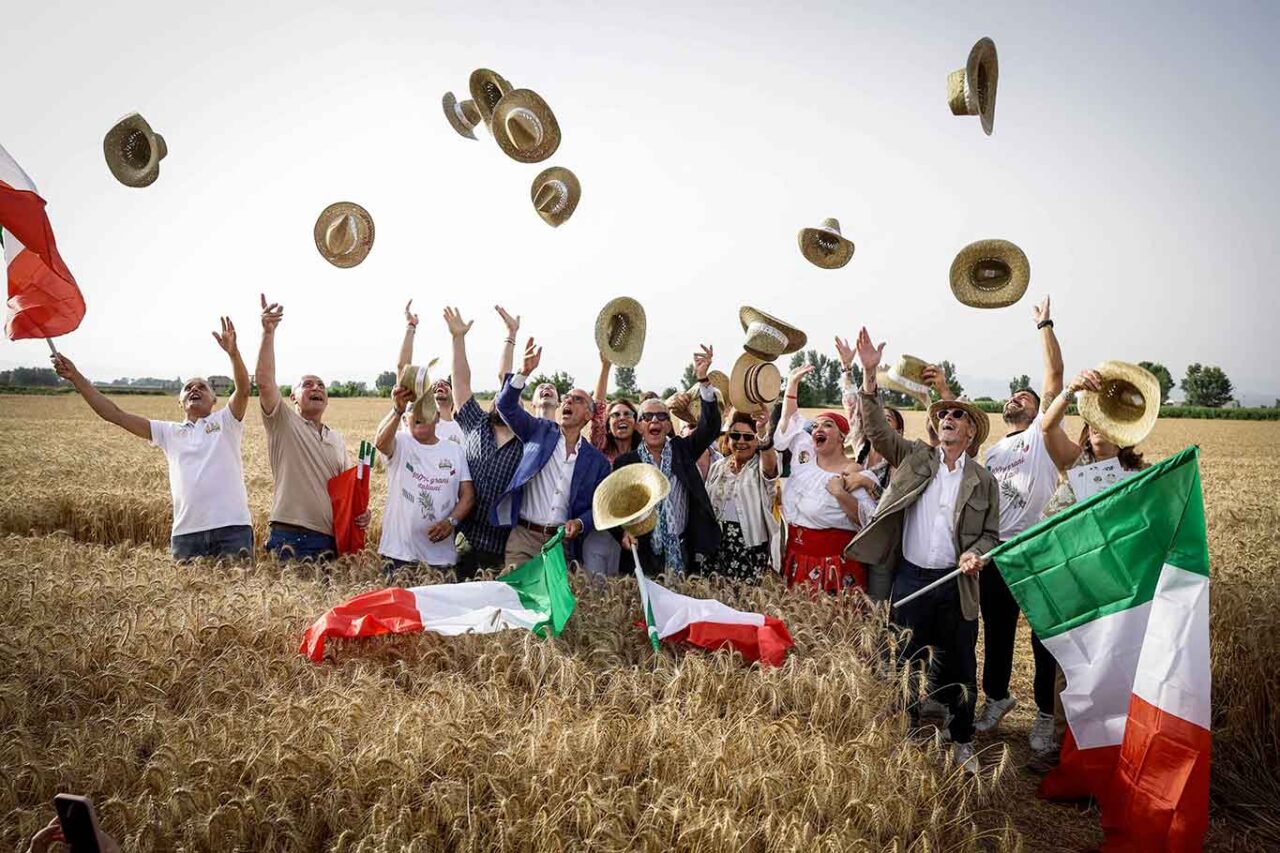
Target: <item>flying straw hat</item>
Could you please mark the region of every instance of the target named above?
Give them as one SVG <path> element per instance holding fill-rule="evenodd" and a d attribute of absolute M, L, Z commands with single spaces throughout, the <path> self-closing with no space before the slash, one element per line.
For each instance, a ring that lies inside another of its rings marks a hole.
<path fill-rule="evenodd" d="M 599 312 L 595 326 L 595 338 L 600 354 L 616 366 L 633 368 L 639 363 L 643 350 L 647 327 L 646 315 L 643 306 L 635 299 L 628 297 L 619 297 L 609 301 Z"/>
<path fill-rule="evenodd" d="M 633 536 L 644 536 L 656 527 L 657 519 L 655 511 L 656 505 L 670 493 L 670 482 L 660 469 L 650 464 L 638 463 L 624 466 L 610 474 L 597 486 L 593 498 L 593 519 L 596 530 L 606 530 L 620 526 Z"/>
<path fill-rule="evenodd" d="M 1152 373 L 1134 364 L 1118 361 L 1105 361 L 1097 368 L 1102 380 L 1102 392 L 1080 391 L 1077 396 L 1078 411 L 1083 420 L 1110 441 L 1121 447 L 1135 446 L 1149 435 L 1158 418 L 1161 395 L 1159 381 Z"/>
<path fill-rule="evenodd" d="M 319 216 L 314 227 L 314 238 L 317 249 L 326 260 L 338 267 L 347 268 L 357 265 L 367 257 L 374 240 L 374 223 L 368 212 L 358 204 L 347 202 L 338 202 L 328 206 Z"/>
<path fill-rule="evenodd" d="M 825 269 L 837 269 L 847 264 L 854 254 L 855 248 L 853 243 L 842 236 L 838 221 L 833 218 L 826 218 L 820 227 L 807 227 L 798 232 L 798 241 L 800 249 L 805 258 L 815 265 Z"/>
<path fill-rule="evenodd" d="M 895 364 L 886 369 L 882 368 L 877 374 L 877 384 L 899 393 L 918 398 L 923 397 L 927 399 L 930 389 L 924 380 L 923 371 L 929 364 L 916 356 L 903 354 Z"/>
<path fill-rule="evenodd" d="M 986 239 L 969 244 L 958 253 L 950 268 L 950 284 L 956 298 L 964 304 L 978 308 L 999 308 L 1015 304 L 1025 293 L 1030 281 L 1030 265 L 1025 253 L 1013 243 L 1003 239 Z"/>
<path fill-rule="evenodd" d="M 696 425 L 700 419 L 702 402 L 699 384 L 695 384 L 685 392 L 678 392 L 668 397 L 665 403 L 672 414 L 690 424 Z M 708 373 L 708 378 L 715 391 L 723 417 L 725 403 L 729 398 L 730 377 L 721 371 L 713 370 Z"/>
<path fill-rule="evenodd" d="M 770 360 L 764 360 L 748 352 L 739 356 L 732 369 L 729 384 L 729 399 L 734 408 L 741 412 L 754 413 L 762 411 L 774 403 L 781 392 L 782 376 L 776 365 Z"/>
<path fill-rule="evenodd" d="M 793 353 L 803 348 L 808 340 L 805 333 L 788 323 L 780 319 L 749 306 L 743 306 L 740 310 L 740 322 L 746 335 L 744 350 L 765 360 L 771 361 L 782 355 Z"/>
<path fill-rule="evenodd" d="M 523 163 L 537 163 L 549 158 L 557 149 L 561 140 L 560 128 L 554 114 L 544 100 L 534 91 L 527 89 L 515 89 L 503 96 L 494 109 L 491 130 L 500 148 L 511 158 Z"/>
<path fill-rule="evenodd" d="M 453 92 L 446 92 L 442 100 L 443 111 L 446 118 L 457 133 L 467 139 L 476 140 L 474 128 L 483 120 L 474 100 L 467 100 L 459 102 Z"/>
<path fill-rule="evenodd" d="M 104 138 L 104 154 L 110 170 L 117 180 L 126 186 L 138 188 L 150 185 L 158 178 L 160 161 L 167 156 L 167 146 L 163 137 L 153 131 L 148 122 L 138 113 L 131 113 L 123 118 L 108 131 Z"/>
<path fill-rule="evenodd" d="M 580 184 L 574 172 L 562 167 L 551 167 L 541 172 L 534 180 L 531 186 L 531 200 L 539 216 L 551 226 L 557 227 L 564 222 L 574 213 L 580 199 L 581 191 Z"/>
<path fill-rule="evenodd" d="M 975 436 L 968 449 L 970 455 L 976 455 L 981 446 L 988 436 L 990 428 L 990 420 L 987 414 L 970 401 L 962 399 L 937 400 L 929 406 L 927 416 L 936 433 L 938 426 L 938 412 L 943 409 L 962 408 L 967 412 L 977 429 Z"/>
<path fill-rule="evenodd" d="M 432 383 L 429 376 L 430 369 L 437 363 L 433 359 L 427 366 L 406 365 L 402 368 L 397 381 L 398 386 L 413 393 L 415 397 L 412 409 L 414 424 L 434 422 L 438 416 L 438 409 L 432 391 Z"/>
<path fill-rule="evenodd" d="M 983 37 L 972 48 L 965 67 L 948 74 L 948 102 L 953 115 L 979 115 L 984 133 L 992 135 L 998 78 L 998 59 L 995 45 L 991 39 Z"/>
<path fill-rule="evenodd" d="M 486 126 L 490 125 L 494 109 L 501 98 L 511 91 L 513 87 L 506 79 L 496 72 L 485 68 L 479 68 L 472 72 L 469 79 L 469 89 L 472 100 Z"/>

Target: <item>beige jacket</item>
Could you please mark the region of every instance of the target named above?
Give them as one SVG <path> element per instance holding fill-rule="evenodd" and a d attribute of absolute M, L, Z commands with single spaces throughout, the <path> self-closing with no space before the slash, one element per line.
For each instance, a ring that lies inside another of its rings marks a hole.
<path fill-rule="evenodd" d="M 862 429 L 872 445 L 896 470 L 872 517 L 846 548 L 845 555 L 867 565 L 886 562 L 901 545 L 905 510 L 916 501 L 936 475 L 940 461 L 940 450 L 923 441 L 910 441 L 897 434 L 889 425 L 875 396 L 862 393 Z M 964 473 L 958 496 L 954 532 L 957 555 L 969 551 L 984 555 L 998 543 L 999 518 L 998 485 L 992 474 L 966 453 L 964 457 Z M 961 575 L 958 579 L 963 616 L 967 619 L 977 619 L 979 614 L 979 582 L 976 576 Z M 983 571 L 997 571 L 994 566 L 988 565 Z"/>

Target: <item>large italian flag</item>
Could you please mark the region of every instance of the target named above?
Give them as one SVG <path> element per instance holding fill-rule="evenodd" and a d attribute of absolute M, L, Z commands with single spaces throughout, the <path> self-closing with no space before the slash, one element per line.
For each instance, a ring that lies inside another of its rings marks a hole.
<path fill-rule="evenodd" d="M 1034 630 L 1062 667 L 1068 684 L 1061 697 L 1069 725 L 1058 768 L 1045 778 L 1040 794 L 1053 798 L 1095 797 L 1100 805 L 1107 850 L 1199 850 L 1207 827 L 1210 755 L 1209 572 L 1206 530 L 1196 448 L 1189 448 L 1054 516 L 990 552 Z"/>
<path fill-rule="evenodd" d="M 516 628 L 542 635 L 560 635 L 576 604 L 568 580 L 561 531 L 544 546 L 541 554 L 497 580 L 403 588 L 393 587 L 362 594 L 326 612 L 305 632 L 299 651 L 317 663 L 323 659 L 326 639 L 333 637 L 350 639 L 398 633 L 432 632 L 449 636 L 467 633 L 489 633 Z"/>

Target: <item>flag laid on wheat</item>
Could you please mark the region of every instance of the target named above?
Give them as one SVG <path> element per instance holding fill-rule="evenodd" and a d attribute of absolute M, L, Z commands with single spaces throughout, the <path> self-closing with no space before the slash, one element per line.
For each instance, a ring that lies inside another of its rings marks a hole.
<path fill-rule="evenodd" d="M 992 551 L 991 555 L 1038 636 L 1059 662 L 1068 680 L 1062 699 L 1069 726 L 1059 765 L 1042 783 L 1041 794 L 1050 798 L 1096 797 L 1105 835 L 1104 849 L 1186 851 L 1201 849 L 1208 822 L 1210 749 L 1209 567 L 1206 528 L 1196 448 L 1189 448 L 1050 518 Z"/>
<path fill-rule="evenodd" d="M 52 228 L 45 210 L 46 201 L 38 195 L 35 185 L 4 148 L 0 146 L 0 232 L 7 274 L 6 333 L 9 339 L 48 338 L 67 334 L 78 327 L 85 313 L 85 305 L 78 286 L 58 252 Z"/>
<path fill-rule="evenodd" d="M 715 599 L 697 599 L 674 592 L 645 577 L 637 564 L 636 575 L 649 638 L 656 651 L 663 640 L 673 643 L 683 642 L 709 650 L 727 647 L 737 650 L 745 659 L 779 667 L 793 643 L 784 623 L 777 618 L 757 613 L 736 610 Z"/>
<path fill-rule="evenodd" d="M 363 549 L 366 541 L 366 530 L 355 524 L 355 518 L 368 509 L 369 497 L 370 473 L 374 456 L 374 446 L 369 442 L 361 440 L 356 465 L 329 480 L 327 486 L 333 510 L 333 531 L 338 554 L 356 553 Z"/>
<path fill-rule="evenodd" d="M 542 636 L 560 634 L 577 604 L 569 585 L 562 530 L 544 545 L 540 555 L 496 580 L 402 588 L 394 587 L 365 593 L 327 611 L 305 633 L 299 651 L 314 661 L 322 661 L 326 639 L 334 637 L 350 639 L 397 633 L 432 632 L 448 636 L 470 633 L 490 633 L 508 629 L 523 629 Z"/>

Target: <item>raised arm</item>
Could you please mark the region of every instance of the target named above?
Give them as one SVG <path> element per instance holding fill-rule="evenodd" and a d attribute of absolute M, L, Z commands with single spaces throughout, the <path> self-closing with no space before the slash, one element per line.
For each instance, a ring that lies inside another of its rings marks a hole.
<path fill-rule="evenodd" d="M 398 385 L 392 389 L 392 410 L 385 415 L 377 427 L 374 444 L 377 450 L 389 459 L 393 456 L 395 441 L 398 425 L 413 397 L 412 392 Z"/>
<path fill-rule="evenodd" d="M 1033 313 L 1040 332 L 1044 364 L 1044 376 L 1041 392 L 1042 401 L 1047 401 L 1059 395 L 1063 388 L 1064 368 L 1060 346 L 1055 334 L 1050 312 L 1050 299 L 1047 295 L 1042 302 L 1033 308 Z"/>
<path fill-rule="evenodd" d="M 268 304 L 265 295 L 261 295 L 261 312 L 262 334 L 255 372 L 255 378 L 259 392 L 260 405 L 264 413 L 274 412 L 280 403 L 281 396 L 276 379 L 274 340 L 275 331 L 283 316 L 283 306 L 277 302 Z"/>
<path fill-rule="evenodd" d="M 837 336 L 834 341 L 841 366 L 840 379 L 841 397 L 846 417 L 850 425 L 850 432 L 846 439 L 846 447 L 852 448 L 856 454 L 860 449 L 865 438 L 861 425 L 861 407 L 858 389 L 853 385 L 852 366 L 856 353 L 848 341 Z"/>
<path fill-rule="evenodd" d="M 700 457 L 715 441 L 720 435 L 722 423 L 719 405 L 714 388 L 707 379 L 713 356 L 713 348 L 701 344 L 701 350 L 693 356 L 696 377 L 699 383 L 699 391 L 701 402 L 699 420 L 692 434 L 688 437 L 694 458 Z"/>
<path fill-rule="evenodd" d="M 228 402 L 228 408 L 237 421 L 243 421 L 249 399 L 250 383 L 249 374 L 238 347 L 236 331 L 230 317 L 221 317 L 221 335 L 217 331 L 212 333 L 219 345 L 230 358 L 235 388 L 231 398 Z"/>
<path fill-rule="evenodd" d="M 604 403 L 607 399 L 607 388 L 612 365 L 605 356 L 601 352 L 601 366 L 594 392 L 594 400 L 600 403 Z"/>
<path fill-rule="evenodd" d="M 877 396 L 877 385 L 876 372 L 882 358 L 885 344 L 873 345 L 867 329 L 863 327 L 858 334 L 857 350 L 863 369 L 863 392 L 861 402 L 863 431 L 875 450 L 893 466 L 898 466 L 904 457 L 914 449 L 914 443 L 899 435 L 888 423 Z"/>
<path fill-rule="evenodd" d="M 521 372 L 512 376 L 505 382 L 496 399 L 495 405 L 502 419 L 519 439 L 527 442 L 533 435 L 537 420 L 526 411 L 521 403 L 521 394 L 528 378 L 540 363 L 541 347 L 536 345 L 534 339 L 530 337 L 527 344 Z"/>
<path fill-rule="evenodd" d="M 520 317 L 511 315 L 500 306 L 495 305 L 495 309 L 500 315 L 505 325 L 507 331 L 500 358 L 498 377 L 498 384 L 500 388 L 512 373 L 514 365 L 514 355 L 516 338 L 520 325 Z"/>
<path fill-rule="evenodd" d="M 405 308 L 406 327 L 397 359 L 397 377 L 405 366 L 412 362 L 415 336 L 418 323 L 418 314 L 411 312 L 412 300 L 409 300 Z"/>
<path fill-rule="evenodd" d="M 1064 420 L 1073 394 L 1082 390 L 1101 391 L 1101 377 L 1096 371 L 1086 370 L 1078 374 L 1065 389 L 1051 400 L 1041 419 L 1041 428 L 1044 435 L 1046 448 L 1055 464 L 1060 470 L 1064 470 L 1074 462 L 1083 451 L 1082 447 L 1070 439 L 1064 428 Z"/>
<path fill-rule="evenodd" d="M 936 365 L 927 365 L 922 371 L 921 375 L 924 382 L 933 387 L 941 400 L 954 400 L 957 396 L 947 382 L 944 369 Z M 931 401 L 923 398 L 922 403 L 927 410 Z"/>
<path fill-rule="evenodd" d="M 455 410 L 459 410 L 473 395 L 471 384 L 471 373 L 465 346 L 465 337 L 475 321 L 464 322 L 458 309 L 445 307 L 444 318 L 452 339 L 452 392 Z"/>
<path fill-rule="evenodd" d="M 769 480 L 775 479 L 778 474 L 778 457 L 771 440 L 772 436 L 771 419 L 768 412 L 757 412 L 753 417 L 754 424 L 760 449 L 760 469 L 764 477 Z"/>
<path fill-rule="evenodd" d="M 51 356 L 54 370 L 60 377 L 69 381 L 95 413 L 103 419 L 118 426 L 139 437 L 148 440 L 153 439 L 150 423 L 147 419 L 124 410 L 97 390 L 77 369 L 73 363 L 63 354 L 57 353 Z"/>
<path fill-rule="evenodd" d="M 793 369 L 789 374 L 785 391 L 784 400 L 778 424 L 778 431 L 787 432 L 790 428 L 791 420 L 798 410 L 798 397 L 799 385 L 803 378 L 814 370 L 814 365 L 806 364 Z"/>

